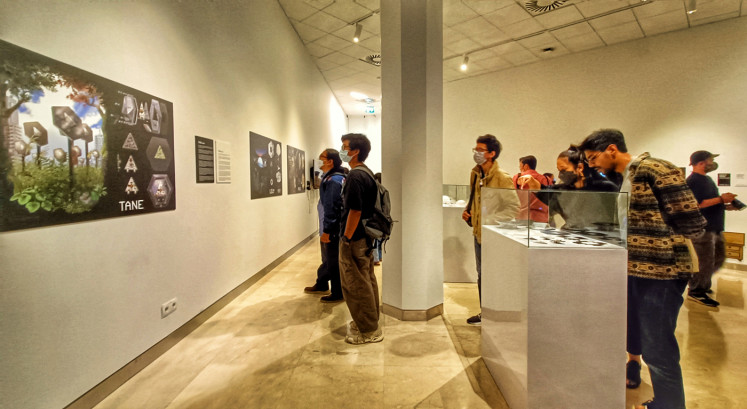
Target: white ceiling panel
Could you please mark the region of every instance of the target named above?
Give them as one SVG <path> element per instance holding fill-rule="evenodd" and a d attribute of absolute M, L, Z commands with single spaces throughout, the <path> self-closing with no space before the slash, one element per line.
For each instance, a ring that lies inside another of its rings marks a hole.
<path fill-rule="evenodd" d="M 346 55 L 339 52 L 333 52 L 317 60 L 322 61 L 328 61 L 338 65 L 343 65 L 348 64 L 356 60 L 355 58 Z"/>
<path fill-rule="evenodd" d="M 679 12 L 684 15 L 685 8 L 684 7 L 684 2 L 680 1 L 652 1 L 640 7 L 633 9 L 634 13 L 639 20 L 673 12 Z"/>
<path fill-rule="evenodd" d="M 512 3 L 511 5 L 497 10 L 493 12 L 486 14 L 485 17 L 489 22 L 498 28 L 503 30 L 506 27 L 528 19 L 533 18 L 523 7 L 516 3 Z"/>
<path fill-rule="evenodd" d="M 377 35 L 381 35 L 380 28 L 380 14 L 375 14 L 361 22 L 365 30 L 369 31 Z"/>
<path fill-rule="evenodd" d="M 341 66 L 334 68 L 325 72 L 325 77 L 331 80 L 340 79 L 340 78 L 349 77 L 357 73 L 358 72 L 352 69 L 347 66 Z"/>
<path fill-rule="evenodd" d="M 628 2 L 621 0 L 588 0 L 586 1 L 578 1 L 574 3 L 580 12 L 586 17 L 593 17 L 610 11 L 619 9 L 628 6 Z M 679 0 L 661 0 L 664 1 L 681 1 Z"/>
<path fill-rule="evenodd" d="M 330 5 L 335 1 L 333 0 L 302 0 L 306 3 L 318 9 L 322 9 Z"/>
<path fill-rule="evenodd" d="M 465 38 L 458 41 L 445 44 L 446 47 L 451 50 L 458 54 L 462 54 L 464 53 L 480 47 L 478 43 L 469 38 Z"/>
<path fill-rule="evenodd" d="M 527 35 L 539 32 L 544 30 L 544 27 L 534 19 L 527 19 L 501 28 L 502 31 L 512 38 L 516 39 Z"/>
<path fill-rule="evenodd" d="M 314 43 L 318 44 L 327 48 L 335 50 L 340 50 L 349 46 L 354 43 L 351 41 L 344 40 L 336 36 L 328 34 L 314 41 Z"/>
<path fill-rule="evenodd" d="M 525 49 L 522 51 L 513 52 L 502 55 L 502 58 L 514 65 L 517 66 L 535 62 L 540 59 L 528 50 Z"/>
<path fill-rule="evenodd" d="M 356 59 L 363 59 L 367 56 L 374 53 L 374 51 L 366 48 L 357 44 L 353 44 L 348 47 L 339 50 L 339 52 L 348 56 L 352 57 Z"/>
<path fill-rule="evenodd" d="M 470 52 L 469 57 L 470 61 L 479 61 L 498 57 L 498 55 L 491 49 L 486 49 L 471 53 Z"/>
<path fill-rule="evenodd" d="M 352 41 L 356 30 L 355 25 L 347 25 L 342 28 L 332 33 L 334 35 L 344 40 L 348 41 L 352 44 L 356 44 Z M 359 38 L 361 41 L 375 36 L 376 34 L 366 30 L 366 26 L 364 25 Z"/>
<path fill-rule="evenodd" d="M 353 0 L 357 3 L 373 11 L 375 10 L 379 10 L 380 6 L 380 0 Z"/>
<path fill-rule="evenodd" d="M 546 13 L 538 15 L 535 18 L 538 22 L 546 28 L 551 28 L 583 20 L 584 16 L 580 13 L 576 7 L 569 6 Z"/>
<path fill-rule="evenodd" d="M 319 58 L 329 54 L 334 51 L 333 50 L 323 46 L 316 43 L 310 43 L 306 45 L 307 49 L 312 56 Z"/>
<path fill-rule="evenodd" d="M 304 43 L 308 43 L 320 38 L 324 36 L 326 33 L 314 27 L 298 21 L 294 20 L 290 20 L 293 26 L 297 33 Z"/>
<path fill-rule="evenodd" d="M 371 12 L 371 10 L 356 3 L 351 0 L 336 0 L 333 4 L 323 9 L 323 11 L 347 23 L 351 23 L 363 17 Z"/>
<path fill-rule="evenodd" d="M 296 0 L 279 0 L 279 4 L 280 3 L 286 15 L 292 19 L 301 20 L 305 19 L 313 14 L 319 10 L 303 2 Z"/>
<path fill-rule="evenodd" d="M 380 53 L 381 51 L 381 39 L 379 36 L 375 36 L 361 41 L 359 44 L 368 49 L 372 50 L 376 53 Z"/>
<path fill-rule="evenodd" d="M 513 66 L 510 62 L 500 57 L 495 57 L 480 61 L 480 64 L 492 71 L 496 71 L 505 69 L 510 68 Z"/>
<path fill-rule="evenodd" d="M 688 28 L 688 21 L 685 13 L 678 10 L 645 18 L 639 20 L 640 25 L 646 36 L 651 36 L 665 32 L 675 31 Z"/>
<path fill-rule="evenodd" d="M 479 14 L 484 15 L 492 12 L 504 7 L 509 6 L 514 4 L 516 2 L 513 0 L 462 0 L 464 4 Z"/>
<path fill-rule="evenodd" d="M 632 21 L 632 22 L 612 27 L 602 30 L 598 30 L 597 32 L 604 42 L 608 45 L 610 45 L 626 41 L 642 38 L 645 37 L 637 21 Z"/>
<path fill-rule="evenodd" d="M 591 19 L 590 24 L 597 30 L 601 30 L 625 24 L 636 21 L 635 16 L 631 10 L 627 10 L 618 12 L 592 20 Z"/>
<path fill-rule="evenodd" d="M 566 48 L 572 52 L 579 52 L 599 47 L 605 46 L 605 43 L 601 39 L 596 33 L 590 33 L 584 35 L 563 39 L 561 42 Z"/>
<path fill-rule="evenodd" d="M 452 26 L 467 20 L 472 19 L 478 16 L 477 13 L 462 3 L 457 1 L 458 2 L 450 2 L 448 5 L 444 3 L 443 18 L 443 23 L 447 26 Z"/>
<path fill-rule="evenodd" d="M 327 33 L 331 33 L 343 27 L 348 24 L 346 22 L 335 17 L 322 11 L 320 11 L 301 21 L 304 23 L 315 27 Z"/>
<path fill-rule="evenodd" d="M 566 27 L 550 31 L 554 36 L 560 40 L 589 34 L 594 33 L 594 29 L 586 22 L 585 22 Z"/>

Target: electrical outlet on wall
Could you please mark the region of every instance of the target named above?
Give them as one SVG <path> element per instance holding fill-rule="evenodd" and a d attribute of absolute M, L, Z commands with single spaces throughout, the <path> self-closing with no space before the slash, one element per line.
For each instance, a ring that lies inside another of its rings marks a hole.
<path fill-rule="evenodd" d="M 174 298 L 166 302 L 161 305 L 161 317 L 164 318 L 174 312 L 177 308 L 177 298 Z"/>

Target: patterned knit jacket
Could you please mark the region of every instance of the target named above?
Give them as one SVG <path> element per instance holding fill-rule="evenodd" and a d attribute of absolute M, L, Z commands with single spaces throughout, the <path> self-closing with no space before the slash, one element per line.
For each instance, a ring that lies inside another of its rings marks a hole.
<path fill-rule="evenodd" d="M 679 168 L 669 162 L 651 157 L 647 152 L 633 159 L 629 167 L 629 176 L 631 184 L 630 204 L 628 211 L 628 275 L 658 280 L 688 279 L 693 272 L 693 264 L 684 237 L 699 237 L 707 223 L 700 213 L 698 205 Z"/>

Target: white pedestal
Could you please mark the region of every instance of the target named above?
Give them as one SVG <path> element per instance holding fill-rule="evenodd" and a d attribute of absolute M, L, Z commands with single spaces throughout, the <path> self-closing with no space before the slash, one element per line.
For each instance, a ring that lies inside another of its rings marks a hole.
<path fill-rule="evenodd" d="M 488 368 L 512 409 L 620 408 L 625 406 L 625 378 L 627 250 L 611 244 L 600 247 L 551 245 L 543 247 L 528 247 L 527 241 L 508 237 L 492 226 L 482 226 L 482 354 Z"/>
<path fill-rule="evenodd" d="M 475 283 L 477 279 L 474 244 L 474 237 L 472 233 L 472 228 L 466 224 L 462 218 L 462 214 L 464 210 L 464 206 L 443 206 L 443 250 L 444 282 L 460 282 Z"/>

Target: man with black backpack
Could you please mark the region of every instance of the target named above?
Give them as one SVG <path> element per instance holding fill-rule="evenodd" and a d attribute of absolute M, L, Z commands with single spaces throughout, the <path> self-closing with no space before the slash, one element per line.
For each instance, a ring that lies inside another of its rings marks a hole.
<path fill-rule="evenodd" d="M 340 151 L 341 160 L 349 163 L 351 170 L 348 175 L 343 190 L 343 212 L 340 239 L 339 263 L 343 296 L 353 319 L 348 325 L 347 334 L 345 341 L 352 344 L 361 344 L 379 342 L 383 340 L 383 334 L 379 324 L 379 292 L 377 280 L 374 273 L 373 248 L 373 238 L 368 235 L 365 223 L 373 217 L 378 198 L 379 186 L 372 173 L 364 163 L 371 149 L 370 140 L 363 134 L 352 133 L 341 136 L 343 145 Z"/>

